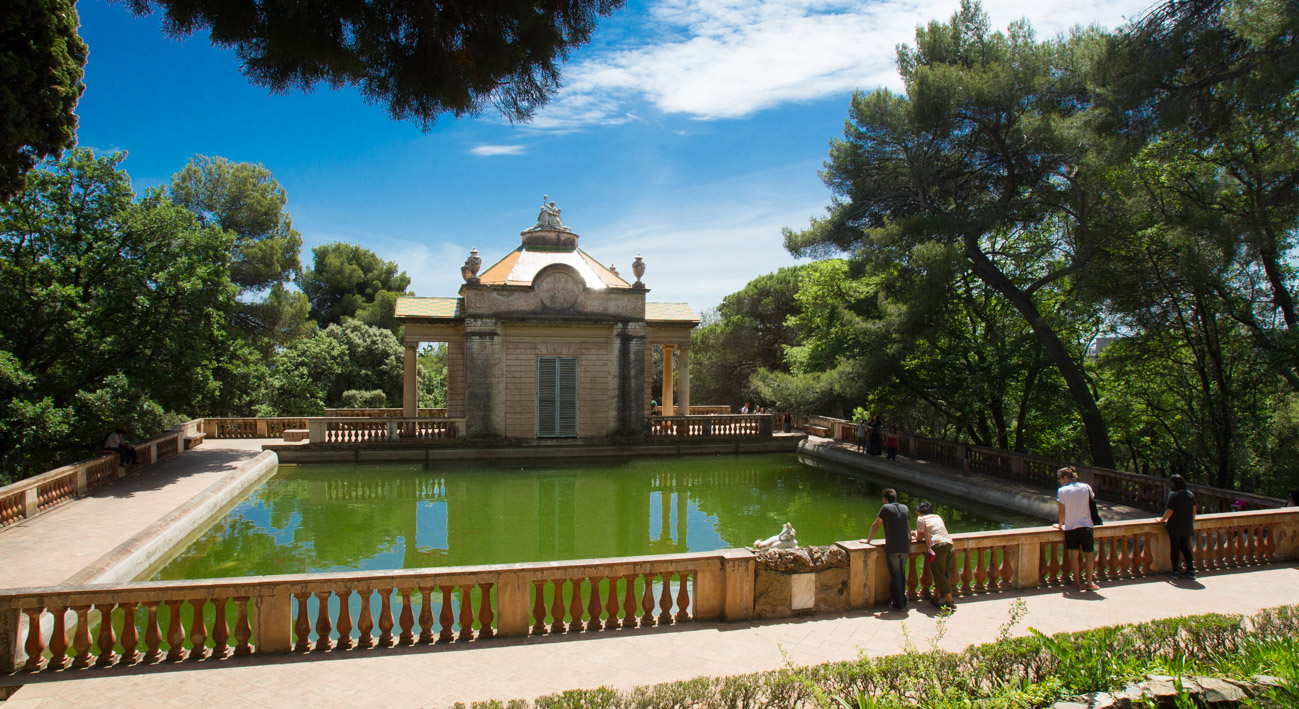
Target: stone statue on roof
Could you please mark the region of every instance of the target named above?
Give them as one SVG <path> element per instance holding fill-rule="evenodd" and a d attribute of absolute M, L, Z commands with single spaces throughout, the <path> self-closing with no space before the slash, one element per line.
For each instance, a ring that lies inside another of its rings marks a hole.
<path fill-rule="evenodd" d="M 540 209 L 536 224 L 527 231 L 542 230 L 549 230 L 570 232 L 571 230 L 563 226 L 561 219 L 561 209 L 557 207 L 554 201 L 548 201 L 548 195 L 543 195 L 543 203 Z"/>

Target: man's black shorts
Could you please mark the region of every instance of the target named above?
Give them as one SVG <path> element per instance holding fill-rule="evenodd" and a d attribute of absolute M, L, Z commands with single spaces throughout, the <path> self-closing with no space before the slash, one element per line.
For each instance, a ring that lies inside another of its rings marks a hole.
<path fill-rule="evenodd" d="M 1066 549 L 1071 550 L 1080 550 L 1085 553 L 1090 553 L 1094 552 L 1094 539 L 1092 527 L 1079 527 L 1064 532 Z"/>

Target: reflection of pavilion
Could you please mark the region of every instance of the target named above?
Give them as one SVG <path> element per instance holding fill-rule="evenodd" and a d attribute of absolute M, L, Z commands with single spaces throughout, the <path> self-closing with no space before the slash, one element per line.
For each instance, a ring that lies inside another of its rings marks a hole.
<path fill-rule="evenodd" d="M 423 341 L 447 343 L 448 417 L 466 418 L 465 431 L 470 438 L 507 439 L 641 437 L 649 408 L 652 346 L 664 348 L 665 410 L 671 411 L 673 350 L 678 349 L 679 392 L 682 411 L 689 411 L 689 333 L 700 320 L 686 303 L 646 303 L 647 289 L 640 279 L 645 267 L 639 256 L 632 265 L 637 281 L 628 284 L 612 266 L 605 266 L 578 247 L 578 236 L 561 223 L 558 208 L 544 202 L 536 225 L 522 232 L 522 244 L 479 275 L 480 260 L 475 249 L 461 271 L 465 282 L 456 298 L 400 297 L 396 304 L 396 318 L 404 327 L 406 351 L 404 415 L 416 416 L 416 350 Z"/>

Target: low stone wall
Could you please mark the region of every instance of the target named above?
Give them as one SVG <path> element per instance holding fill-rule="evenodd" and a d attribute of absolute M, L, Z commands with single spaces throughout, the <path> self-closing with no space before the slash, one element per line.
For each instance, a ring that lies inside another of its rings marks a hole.
<path fill-rule="evenodd" d="M 849 609 L 850 562 L 848 552 L 838 545 L 791 549 L 766 549 L 757 551 L 755 555 L 753 614 L 755 618 L 775 618 L 842 611 Z"/>
<path fill-rule="evenodd" d="M 453 460 L 505 460 L 571 458 L 629 458 L 710 454 L 727 454 L 796 452 L 801 436 L 776 436 L 768 439 L 714 440 L 702 438 L 676 438 L 653 442 L 619 442 L 604 440 L 538 440 L 501 443 L 461 440 L 449 445 L 385 444 L 375 443 L 361 446 L 341 444 L 266 444 L 263 449 L 274 451 L 283 463 L 421 461 L 426 462 Z"/>

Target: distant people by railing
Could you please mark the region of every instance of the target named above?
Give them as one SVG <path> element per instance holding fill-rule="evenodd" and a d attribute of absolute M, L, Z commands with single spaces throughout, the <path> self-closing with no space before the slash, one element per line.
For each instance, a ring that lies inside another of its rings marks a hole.
<path fill-rule="evenodd" d="M 124 466 L 138 463 L 138 457 L 134 448 L 125 439 L 126 431 L 124 427 L 117 427 L 106 439 L 104 445 L 104 449 L 118 454 L 120 464 Z"/>

